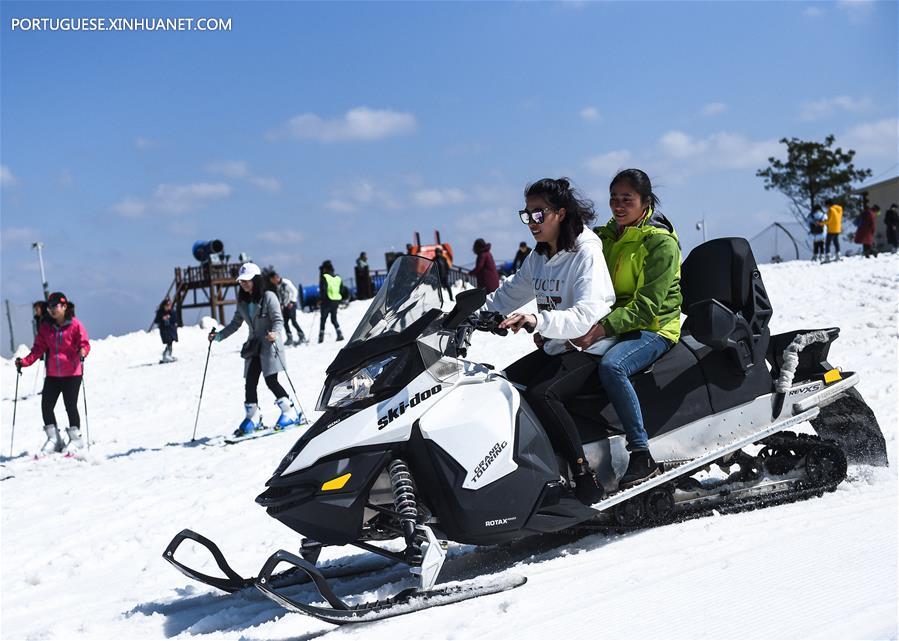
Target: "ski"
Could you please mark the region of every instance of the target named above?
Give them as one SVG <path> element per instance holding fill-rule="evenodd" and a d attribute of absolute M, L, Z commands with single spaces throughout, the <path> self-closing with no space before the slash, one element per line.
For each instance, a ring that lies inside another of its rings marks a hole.
<path fill-rule="evenodd" d="M 238 437 L 234 436 L 225 437 L 222 443 L 224 445 L 230 445 L 265 437 L 279 434 L 296 428 L 308 425 L 308 421 L 304 420 L 298 423 L 295 423 L 280 429 L 276 429 L 267 426 L 243 436 Z"/>
<path fill-rule="evenodd" d="M 289 610 L 315 617 L 319 620 L 338 625 L 375 621 L 510 590 L 525 584 L 527 580 L 523 575 L 499 576 L 487 581 L 481 579 L 449 583 L 429 590 L 420 591 L 416 588 L 407 588 L 389 599 L 352 605 L 347 604 L 334 594 L 322 572 L 312 564 L 286 551 L 279 550 L 266 561 L 255 583 L 256 587 L 269 598 Z M 279 586 L 274 585 L 275 576 L 270 573 L 281 562 L 290 564 L 308 576 L 320 594 L 331 606 L 325 607 L 300 602 L 279 591 Z"/>

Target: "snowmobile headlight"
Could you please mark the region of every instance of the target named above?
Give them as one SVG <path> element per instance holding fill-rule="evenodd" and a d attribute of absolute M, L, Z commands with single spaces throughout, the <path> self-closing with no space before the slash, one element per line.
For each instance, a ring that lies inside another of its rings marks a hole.
<path fill-rule="evenodd" d="M 371 397 L 371 389 L 375 381 L 388 365 L 396 359 L 396 355 L 390 355 L 372 361 L 351 373 L 348 378 L 334 383 L 323 397 L 324 405 L 330 408 L 342 407 L 367 398 Z"/>

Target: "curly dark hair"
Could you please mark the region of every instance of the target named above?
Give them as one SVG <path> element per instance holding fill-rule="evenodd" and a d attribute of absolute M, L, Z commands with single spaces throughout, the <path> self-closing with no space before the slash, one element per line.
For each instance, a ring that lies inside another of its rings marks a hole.
<path fill-rule="evenodd" d="M 561 223 L 557 249 L 569 251 L 574 249 L 578 235 L 595 219 L 594 204 L 591 200 L 584 198 L 571 186 L 570 181 L 566 176 L 558 179 L 544 178 L 528 185 L 524 192 L 525 197 L 542 197 L 554 210 L 565 209 L 567 214 Z M 539 254 L 544 255 L 549 251 L 548 243 L 538 242 L 534 250 Z"/>

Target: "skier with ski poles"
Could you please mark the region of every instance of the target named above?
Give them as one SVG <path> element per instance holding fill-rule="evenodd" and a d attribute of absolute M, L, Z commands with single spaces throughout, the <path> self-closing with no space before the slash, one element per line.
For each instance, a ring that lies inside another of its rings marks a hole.
<path fill-rule="evenodd" d="M 23 358 L 17 358 L 15 362 L 18 371 L 29 366 L 46 354 L 46 376 L 44 382 L 41 404 L 45 432 L 47 439 L 40 451 L 45 454 L 55 452 L 75 453 L 84 446 L 80 428 L 80 417 L 77 404 L 83 373 L 82 363 L 91 350 L 87 330 L 74 315 L 74 306 L 62 292 L 53 292 L 47 302 L 48 317 L 42 321 L 31 352 Z M 57 425 L 54 408 L 61 393 L 70 425 L 66 430 L 70 442 L 64 444 Z"/>
<path fill-rule="evenodd" d="M 249 335 L 241 350 L 241 355 L 245 360 L 245 418 L 234 433 L 236 437 L 244 436 L 263 428 L 262 417 L 258 404 L 257 388 L 260 375 L 264 377 L 265 383 L 274 395 L 281 413 L 274 427 L 278 430 L 300 422 L 301 418 L 278 379 L 278 372 L 285 371 L 276 351 L 284 349 L 280 337 L 283 326 L 283 320 L 279 299 L 275 293 L 267 290 L 260 268 L 254 263 L 244 263 L 240 268 L 237 279 L 240 289 L 238 296 L 237 308 L 231 321 L 219 333 L 214 329 L 208 334 L 208 340 L 218 342 L 230 337 L 245 321 L 249 328 Z"/>

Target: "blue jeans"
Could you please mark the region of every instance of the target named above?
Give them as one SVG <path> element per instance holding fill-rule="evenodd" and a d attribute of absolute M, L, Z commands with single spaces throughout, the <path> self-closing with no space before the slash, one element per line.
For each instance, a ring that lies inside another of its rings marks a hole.
<path fill-rule="evenodd" d="M 603 355 L 598 370 L 600 380 L 622 424 L 626 437 L 628 451 L 648 450 L 648 437 L 644 428 L 643 419 L 638 397 L 629 379 L 631 375 L 641 372 L 663 355 L 673 345 L 669 340 L 652 331 L 638 330 L 621 335 L 620 340 Z"/>

